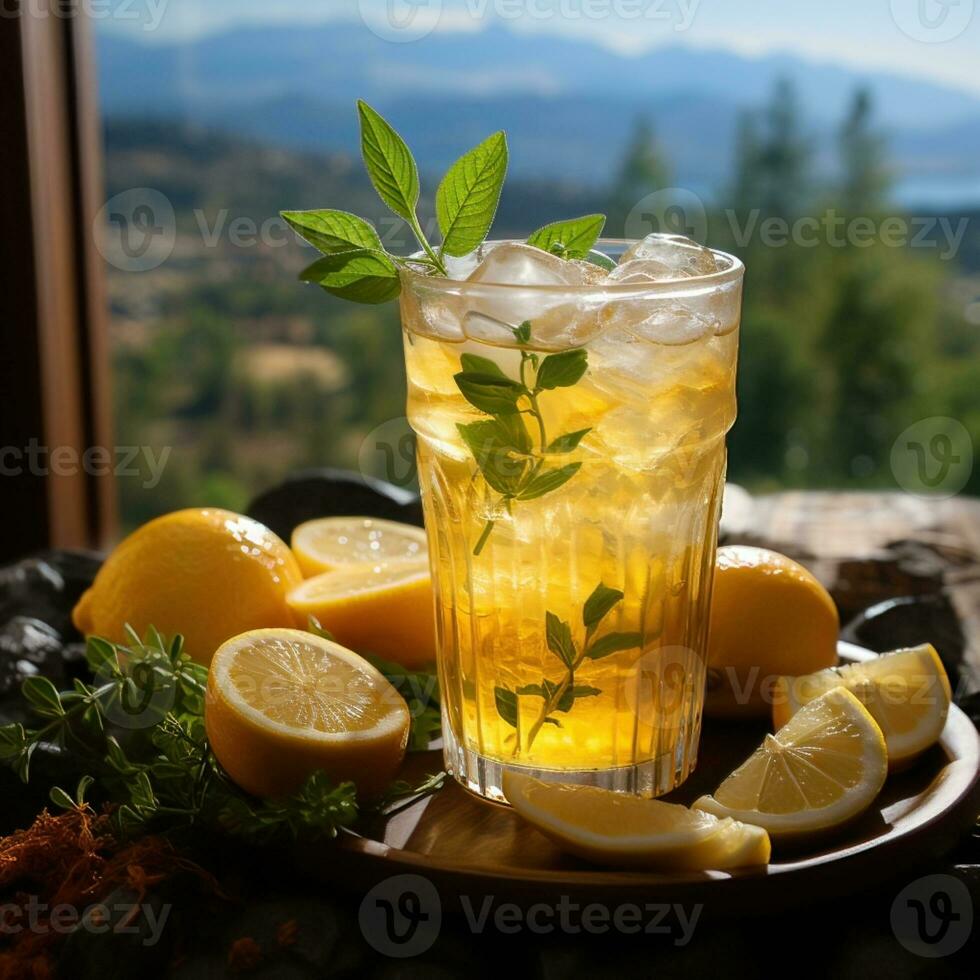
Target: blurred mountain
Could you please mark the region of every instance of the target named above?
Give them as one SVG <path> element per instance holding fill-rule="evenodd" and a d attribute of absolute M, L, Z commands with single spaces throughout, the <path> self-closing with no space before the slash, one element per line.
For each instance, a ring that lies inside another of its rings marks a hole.
<path fill-rule="evenodd" d="M 443 168 L 466 146 L 485 136 L 489 128 L 506 128 L 511 143 L 513 171 L 594 183 L 607 177 L 611 162 L 618 159 L 637 115 L 649 115 L 673 163 L 679 182 L 696 191 L 716 189 L 727 177 L 737 112 L 762 103 L 777 76 L 795 81 L 803 114 L 814 123 L 813 144 L 817 161 L 856 86 L 867 85 L 874 94 L 877 119 L 889 134 L 899 173 L 979 179 L 980 98 L 923 80 L 882 73 L 867 73 L 783 55 L 747 58 L 725 51 L 673 46 L 628 58 L 587 41 L 541 35 L 518 35 L 498 26 L 470 34 L 431 34 L 421 43 L 391 44 L 357 24 L 334 23 L 321 26 L 240 28 L 179 44 L 144 44 L 103 32 L 97 41 L 102 107 L 107 115 L 167 116 L 203 123 L 300 149 L 356 150 L 355 97 L 367 98 L 384 111 L 409 140 L 425 168 Z"/>

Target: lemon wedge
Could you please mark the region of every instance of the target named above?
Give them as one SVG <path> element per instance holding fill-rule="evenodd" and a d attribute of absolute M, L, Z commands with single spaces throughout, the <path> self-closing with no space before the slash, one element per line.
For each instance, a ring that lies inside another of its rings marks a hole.
<path fill-rule="evenodd" d="M 416 526 L 378 518 L 341 516 L 315 519 L 299 524 L 292 533 L 291 547 L 304 576 L 308 577 L 325 572 L 358 565 L 380 565 L 404 561 L 417 561 L 427 557 L 427 544 L 424 530 Z"/>
<path fill-rule="evenodd" d="M 881 789 L 887 774 L 887 755 L 884 738 L 875 720 L 855 696 L 841 686 L 820 695 L 799 710 L 775 735 L 767 734 L 761 746 L 716 789 L 714 796 L 701 796 L 693 807 L 720 817 L 730 817 L 762 826 L 776 839 L 821 832 L 839 826 L 866 810 Z"/>
<path fill-rule="evenodd" d="M 422 667 L 435 660 L 435 629 L 432 588 L 427 560 L 380 566 L 358 566 L 336 570 L 307 579 L 289 592 L 286 597 L 298 626 L 305 626 L 313 615 L 338 643 L 362 653 L 372 653 L 410 668 Z"/>
<path fill-rule="evenodd" d="M 604 866 L 673 870 L 721 870 L 768 863 L 771 847 L 766 830 L 728 818 L 719 819 L 708 813 L 691 810 L 684 806 L 619 793 L 594 787 L 551 783 L 508 770 L 503 777 L 503 792 L 517 813 L 565 851 Z"/>
<path fill-rule="evenodd" d="M 932 645 L 926 644 L 913 648 L 898 650 L 867 661 L 824 670 L 800 677 L 780 677 L 773 688 L 773 720 L 775 727 L 782 728 L 802 706 L 834 686 L 844 686 L 861 701 L 881 728 L 886 743 L 890 769 L 901 768 L 936 742 L 944 728 L 951 700 L 950 684 L 940 658 Z"/>
<path fill-rule="evenodd" d="M 371 796 L 384 790 L 403 759 L 411 720 L 406 703 L 387 679 L 365 660 L 341 645 L 306 632 L 285 628 L 253 630 L 227 641 L 216 651 L 210 667 L 205 707 L 205 727 L 213 752 L 233 781 L 250 793 L 263 797 L 280 797 L 296 791 L 313 771 L 324 770 L 334 781 L 355 780 L 359 791 Z"/>

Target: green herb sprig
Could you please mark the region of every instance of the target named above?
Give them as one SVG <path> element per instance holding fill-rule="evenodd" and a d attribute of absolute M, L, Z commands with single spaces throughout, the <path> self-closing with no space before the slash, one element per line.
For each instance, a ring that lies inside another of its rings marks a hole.
<path fill-rule="evenodd" d="M 526 347 L 531 339 L 531 323 L 526 321 L 513 331 L 522 353 L 518 380 L 509 378 L 493 360 L 475 354 L 463 354 L 460 359 L 462 370 L 453 377 L 466 401 L 491 418 L 470 423 L 457 423 L 457 428 L 475 460 L 488 486 L 499 495 L 496 505 L 510 510 L 511 502 L 535 499 L 560 488 L 579 471 L 582 462 L 573 462 L 558 466 L 546 466 L 546 458 L 572 453 L 592 428 L 584 428 L 549 439 L 539 401 L 545 391 L 576 385 L 588 368 L 587 352 L 580 347 L 541 357 Z M 474 556 L 480 554 L 495 524 L 495 519 L 489 517 L 473 549 Z M 523 418 L 528 415 L 535 423 L 537 447 Z"/>
<path fill-rule="evenodd" d="M 384 204 L 407 223 L 423 253 L 410 258 L 388 252 L 370 221 L 334 208 L 281 212 L 282 216 L 299 235 L 324 255 L 300 273 L 301 280 L 319 285 L 329 293 L 354 302 L 377 304 L 395 299 L 400 293 L 400 269 L 410 265 L 444 277 L 448 275 L 445 258 L 467 256 L 486 239 L 497 211 L 508 164 L 508 149 L 504 132 L 496 132 L 459 158 L 449 169 L 437 187 L 435 198 L 436 217 L 442 240 L 437 248 L 426 237 L 417 212 L 421 189 L 417 164 L 405 141 L 377 111 L 360 99 L 357 103 L 360 126 L 361 153 L 370 180 Z M 564 258 L 587 258 L 606 264 L 590 252 L 605 222 L 604 215 L 590 215 L 545 226 L 532 234 L 527 242 Z"/>
<path fill-rule="evenodd" d="M 207 669 L 190 658 L 179 635 L 169 642 L 151 627 L 143 640 L 129 629 L 129 645 L 115 644 L 96 636 L 88 639 L 85 659 L 95 678 L 91 684 L 75 679 L 72 690 L 60 692 L 47 677 L 29 677 L 22 686 L 23 696 L 43 723 L 32 729 L 17 723 L 0 727 L 0 761 L 13 769 L 25 783 L 31 778 L 31 760 L 45 745 L 69 749 L 66 755 L 80 776 L 74 795 L 57 785 L 48 794 L 55 805 L 66 808 L 84 805 L 90 795 L 113 806 L 112 815 L 118 833 L 129 836 L 151 831 L 174 833 L 198 827 L 221 829 L 252 841 L 266 842 L 295 837 L 330 837 L 357 821 L 360 811 L 354 783 L 333 784 L 322 772 L 313 773 L 296 794 L 282 800 L 264 801 L 248 796 L 230 781 L 209 749 L 203 718 Z M 389 807 L 394 799 L 432 790 L 442 777 L 428 777 L 422 787 L 394 786 L 383 803 Z"/>
<path fill-rule="evenodd" d="M 640 647 L 644 641 L 640 632 L 609 632 L 596 639 L 595 635 L 604 618 L 624 598 L 624 593 L 600 582 L 587 599 L 583 608 L 582 621 L 586 633 L 580 650 L 573 639 L 571 624 L 550 611 L 546 612 L 546 641 L 548 648 L 562 663 L 564 670 L 558 680 L 542 679 L 541 683 L 525 685 L 513 690 L 505 686 L 494 687 L 497 714 L 509 725 L 517 730 L 519 714 L 519 696 L 539 697 L 542 702 L 538 716 L 528 731 L 524 750 L 529 750 L 544 723 L 561 727 L 561 722 L 553 713 L 568 713 L 578 699 L 600 695 L 602 689 L 589 685 L 575 685 L 575 673 L 586 660 L 599 660 L 618 652 Z M 519 737 L 513 750 L 515 755 L 522 750 Z"/>

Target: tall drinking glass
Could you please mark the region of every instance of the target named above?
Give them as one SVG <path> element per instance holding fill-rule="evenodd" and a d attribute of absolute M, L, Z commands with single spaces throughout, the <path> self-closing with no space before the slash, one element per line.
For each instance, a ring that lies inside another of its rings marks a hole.
<path fill-rule="evenodd" d="M 488 798 L 502 800 L 502 774 L 512 768 L 546 779 L 654 795 L 664 794 L 686 778 L 695 762 L 702 710 L 709 603 L 726 460 L 725 437 L 735 418 L 735 378 L 743 267 L 737 259 L 715 251 L 709 272 L 682 279 L 606 282 L 603 272 L 576 262 L 574 277 L 556 266 L 549 285 L 547 269 L 522 270 L 522 255 L 510 262 L 516 282 L 457 281 L 404 271 L 401 304 L 408 382 L 408 418 L 418 438 L 419 475 L 436 600 L 437 650 L 447 768 L 464 786 Z M 630 243 L 603 240 L 596 246 L 615 259 Z M 485 254 L 508 244 L 488 243 Z"/>

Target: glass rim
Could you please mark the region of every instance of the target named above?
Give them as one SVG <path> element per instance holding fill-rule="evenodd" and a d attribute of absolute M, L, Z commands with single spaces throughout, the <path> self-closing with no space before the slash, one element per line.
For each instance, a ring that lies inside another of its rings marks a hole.
<path fill-rule="evenodd" d="M 726 266 L 708 274 L 640 283 L 618 283 L 602 282 L 587 284 L 524 284 L 481 282 L 471 282 L 438 275 L 431 275 L 410 266 L 402 266 L 399 273 L 413 286 L 460 294 L 518 289 L 527 292 L 548 295 L 569 295 L 601 294 L 648 296 L 668 296 L 710 292 L 741 279 L 745 269 L 744 264 L 735 256 L 717 249 L 707 249 Z M 594 245 L 601 251 L 604 247 L 624 250 L 642 239 L 599 238 Z M 493 239 L 484 242 L 482 246 L 496 246 L 506 244 L 527 244 L 523 239 Z M 423 257 L 426 253 L 419 251 L 407 258 Z"/>

